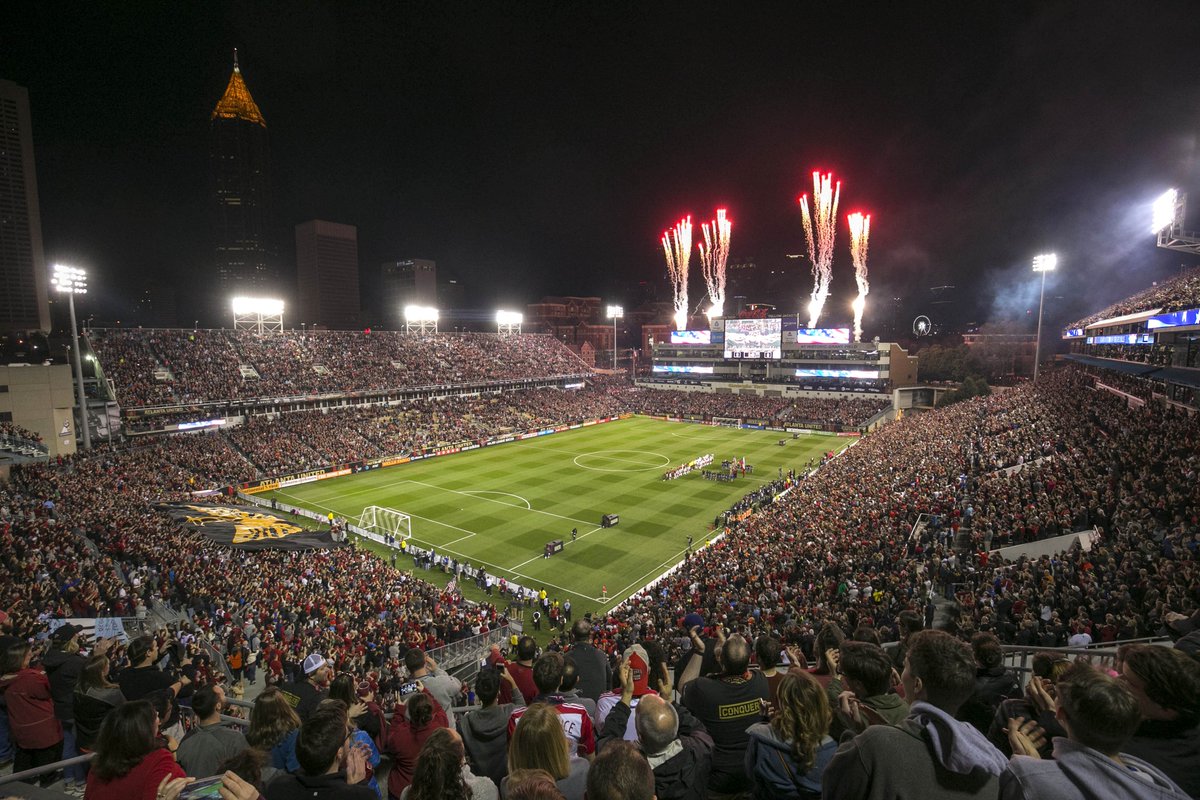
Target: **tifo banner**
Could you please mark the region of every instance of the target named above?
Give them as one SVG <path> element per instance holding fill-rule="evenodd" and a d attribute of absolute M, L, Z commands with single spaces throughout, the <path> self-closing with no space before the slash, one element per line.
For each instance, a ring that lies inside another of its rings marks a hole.
<path fill-rule="evenodd" d="M 251 508 L 196 503 L 192 504 L 160 504 L 155 507 L 170 516 L 182 526 L 194 532 L 201 533 L 214 543 L 246 549 L 302 549 L 329 548 L 338 546 L 328 533 L 305 529 L 286 520 Z"/>

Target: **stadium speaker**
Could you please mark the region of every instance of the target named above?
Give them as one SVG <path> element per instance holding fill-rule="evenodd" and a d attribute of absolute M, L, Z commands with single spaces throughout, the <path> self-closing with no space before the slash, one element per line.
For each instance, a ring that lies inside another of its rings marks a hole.
<path fill-rule="evenodd" d="M 607 514 L 602 516 L 601 522 L 601 526 L 605 528 L 613 527 L 619 523 L 619 515 L 615 514 Z"/>

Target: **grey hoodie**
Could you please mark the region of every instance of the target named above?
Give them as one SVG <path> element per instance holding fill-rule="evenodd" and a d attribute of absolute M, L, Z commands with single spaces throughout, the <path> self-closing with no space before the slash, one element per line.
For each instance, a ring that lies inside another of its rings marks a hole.
<path fill-rule="evenodd" d="M 1042 797 L 1057 800 L 1112 800 L 1116 798 L 1132 800 L 1186 800 L 1189 796 L 1162 772 L 1141 759 L 1125 754 L 1120 756 L 1125 765 L 1119 764 L 1098 751 L 1065 738 L 1057 737 L 1053 740 L 1053 761 L 1017 756 L 1011 761 L 1009 770 L 1001 779 L 1001 797 L 1005 800 L 1037 800 Z"/>
<path fill-rule="evenodd" d="M 524 706 L 525 702 L 518 688 L 513 688 L 514 703 L 499 704 L 472 711 L 458 718 L 457 725 L 470 764 L 477 775 L 491 779 L 498 785 L 507 772 L 507 729 L 509 718 L 514 710 Z"/>

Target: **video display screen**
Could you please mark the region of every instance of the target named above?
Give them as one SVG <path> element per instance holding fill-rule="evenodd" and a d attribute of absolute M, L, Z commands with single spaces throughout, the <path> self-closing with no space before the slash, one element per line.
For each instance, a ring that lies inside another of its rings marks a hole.
<path fill-rule="evenodd" d="M 874 371 L 866 370 L 834 369 L 797 369 L 795 373 L 797 377 L 817 377 L 840 378 L 865 379 L 875 379 L 879 378 L 879 373 Z"/>
<path fill-rule="evenodd" d="M 767 318 L 763 319 L 726 319 L 725 327 L 724 357 L 728 359 L 748 359 L 779 360 L 782 354 L 782 330 L 780 318 Z"/>
<path fill-rule="evenodd" d="M 707 345 L 711 343 L 711 331 L 707 330 L 681 330 L 670 332 L 670 344 L 692 344 Z"/>
<path fill-rule="evenodd" d="M 713 374 L 715 369 L 711 366 L 671 365 L 655 365 L 652 372 L 659 373 L 683 373 L 706 374 Z"/>
<path fill-rule="evenodd" d="M 796 334 L 796 340 L 798 344 L 848 344 L 850 340 L 850 328 L 837 328 L 835 329 L 799 329 Z"/>

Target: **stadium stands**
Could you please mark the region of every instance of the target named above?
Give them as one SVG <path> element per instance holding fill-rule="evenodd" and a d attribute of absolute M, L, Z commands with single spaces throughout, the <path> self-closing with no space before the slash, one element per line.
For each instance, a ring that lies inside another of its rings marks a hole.
<path fill-rule="evenodd" d="M 1169 623 L 1195 613 L 1200 541 L 1199 425 L 1196 418 L 1153 403 L 1132 409 L 1125 399 L 1094 387 L 1095 377 L 1073 368 L 1047 372 L 1039 382 L 898 421 L 869 436 L 773 502 L 774 491 L 761 490 L 737 510 L 755 505 L 757 512 L 729 525 L 727 536 L 690 557 L 677 571 L 597 622 L 594 641 L 613 662 L 639 639 L 673 663 L 684 657 L 680 619 L 696 613 L 707 628 L 721 622 L 729 632 L 773 633 L 812 662 L 822 660 L 816 637 L 826 625 L 896 640 L 901 611 L 930 618 L 936 605 L 954 609 L 944 624 L 961 637 L 990 631 L 1006 642 L 1060 647 L 1081 630 L 1098 642 L 1161 633 Z M 8 579 L 3 589 L 7 626 L 23 636 L 37 631 L 49 616 L 131 615 L 159 600 L 195 612 L 198 627 L 222 644 L 251 625 L 260 635 L 262 668 L 275 683 L 296 677 L 306 652 L 323 652 L 333 665 L 392 698 L 405 673 L 400 658 L 408 647 L 429 648 L 505 621 L 501 607 L 465 604 L 460 596 L 419 580 L 361 551 L 344 549 L 295 558 L 278 551 L 228 551 L 178 531 L 148 505 L 249 478 L 253 473 L 417 447 L 432 441 L 633 409 L 660 414 L 749 415 L 860 424 L 879 408 L 868 400 L 813 403 L 636 390 L 608 381 L 580 391 L 540 390 L 258 419 L 232 431 L 160 438 L 130 450 L 105 450 L 47 465 L 16 467 L 11 484 L 0 490 L 0 542 Z M 1003 563 L 991 548 L 1088 528 L 1100 536 L 1093 549 Z M 185 361 L 173 347 L 172 371 L 211 373 L 236 343 L 206 337 L 205 359 Z M 231 384 L 187 378 L 188 385 L 221 392 Z"/>
<path fill-rule="evenodd" d="M 1102 320 L 1160 308 L 1164 312 L 1177 311 L 1200 306 L 1200 267 L 1187 271 L 1177 276 L 1159 283 L 1072 323 L 1067 328 L 1082 328 Z"/>

